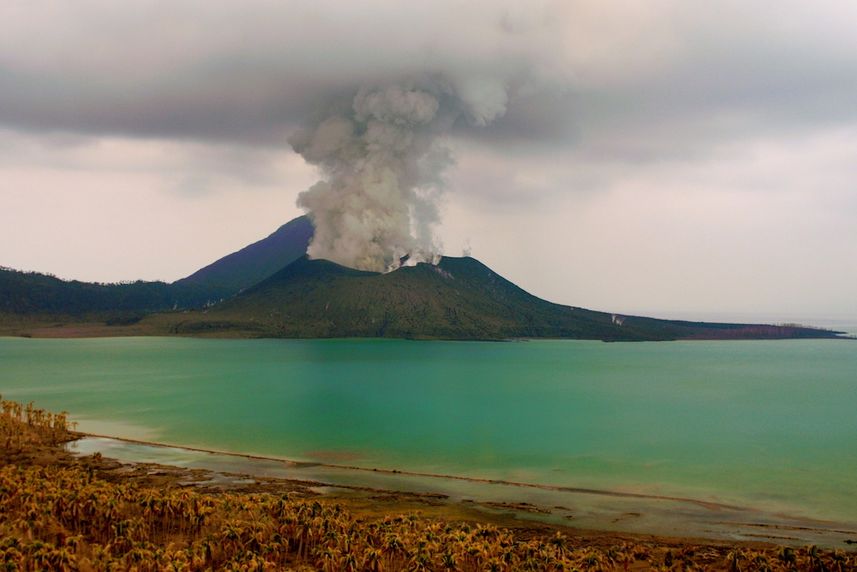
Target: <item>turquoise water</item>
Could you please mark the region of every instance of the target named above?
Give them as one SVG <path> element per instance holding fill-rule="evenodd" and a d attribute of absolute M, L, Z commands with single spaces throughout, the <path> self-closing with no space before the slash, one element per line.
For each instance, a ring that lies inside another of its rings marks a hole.
<path fill-rule="evenodd" d="M 812 341 L 694 342 L 616 344 L 574 341 L 538 341 L 506 343 L 418 342 L 384 340 L 208 340 L 173 338 L 120 338 L 69 340 L 0 339 L 0 393 L 7 398 L 35 401 L 40 407 L 68 410 L 84 430 L 214 449 L 274 455 L 294 459 L 482 477 L 546 484 L 685 496 L 756 507 L 806 517 L 857 523 L 857 342 L 833 340 Z"/>

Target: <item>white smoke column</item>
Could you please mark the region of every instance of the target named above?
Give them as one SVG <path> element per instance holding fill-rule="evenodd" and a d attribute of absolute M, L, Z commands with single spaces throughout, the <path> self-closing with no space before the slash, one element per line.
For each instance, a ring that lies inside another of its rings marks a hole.
<path fill-rule="evenodd" d="M 297 204 L 307 211 L 315 227 L 315 234 L 308 250 L 309 257 L 328 259 L 353 268 L 383 272 L 397 268 L 402 258 L 408 255 L 410 263 L 425 261 L 436 263 L 441 256 L 432 229 L 439 219 L 437 201 L 443 189 L 443 172 L 453 161 L 443 142 L 444 137 L 462 113 L 474 125 L 485 125 L 505 112 L 506 94 L 502 86 L 491 82 L 472 81 L 456 84 L 435 80 L 360 88 L 347 107 L 335 111 L 312 126 L 302 129 L 290 138 L 291 146 L 309 163 L 319 167 L 325 178 L 299 195 Z"/>

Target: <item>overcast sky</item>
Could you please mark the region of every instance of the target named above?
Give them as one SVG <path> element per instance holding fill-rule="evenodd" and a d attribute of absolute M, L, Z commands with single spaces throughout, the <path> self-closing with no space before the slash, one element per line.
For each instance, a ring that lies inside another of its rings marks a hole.
<path fill-rule="evenodd" d="M 526 289 L 552 301 L 606 310 L 698 316 L 747 314 L 789 317 L 857 317 L 857 3 L 847 0 L 753 2 L 688 0 L 520 2 L 396 2 L 288 1 L 195 2 L 11 1 L 0 3 L 0 265 L 85 280 L 176 279 L 267 234 L 300 213 L 295 198 L 321 176 L 288 143 L 290 134 L 366 84 L 441 74 L 462 96 L 495 105 L 492 122 L 466 116 L 441 136 L 456 163 L 446 171 L 437 236 L 450 256 L 465 250 Z"/>

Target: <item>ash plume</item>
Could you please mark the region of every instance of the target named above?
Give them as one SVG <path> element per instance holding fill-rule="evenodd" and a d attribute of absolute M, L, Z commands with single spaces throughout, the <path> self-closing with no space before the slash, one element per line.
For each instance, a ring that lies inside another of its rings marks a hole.
<path fill-rule="evenodd" d="M 383 272 L 393 270 L 404 260 L 409 264 L 440 261 L 440 247 L 432 231 L 439 220 L 438 200 L 444 188 L 443 172 L 454 162 L 445 140 L 456 122 L 463 120 L 474 126 L 484 126 L 505 113 L 508 97 L 506 89 L 499 81 L 470 81 L 459 85 L 435 78 L 367 85 L 314 122 L 295 133 L 288 142 L 308 163 L 318 167 L 323 178 L 298 196 L 297 205 L 306 210 L 315 227 L 315 234 L 308 250 L 309 257 L 328 259 L 353 268 Z"/>

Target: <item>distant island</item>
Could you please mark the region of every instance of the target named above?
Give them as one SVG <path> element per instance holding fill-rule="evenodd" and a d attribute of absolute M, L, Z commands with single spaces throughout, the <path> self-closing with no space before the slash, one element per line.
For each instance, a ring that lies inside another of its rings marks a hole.
<path fill-rule="evenodd" d="M 500 340 L 520 338 L 548 338 L 626 341 L 823 338 L 840 338 L 841 332 L 798 325 L 737 324 L 665 320 L 596 311 L 547 302 L 518 287 L 472 257 L 443 257 L 437 265 L 422 263 L 383 273 L 355 270 L 324 260 L 309 260 L 305 254 L 314 230 L 307 217 L 299 217 L 284 225 L 268 237 L 227 256 L 174 283 L 146 282 L 103 284 L 61 280 L 49 275 L 0 268 L 0 335 L 66 337 L 129 335 L 180 335 L 226 337 L 319 338 L 361 337 L 468 340 Z"/>

